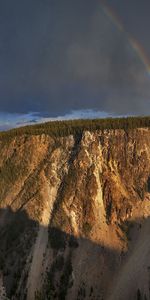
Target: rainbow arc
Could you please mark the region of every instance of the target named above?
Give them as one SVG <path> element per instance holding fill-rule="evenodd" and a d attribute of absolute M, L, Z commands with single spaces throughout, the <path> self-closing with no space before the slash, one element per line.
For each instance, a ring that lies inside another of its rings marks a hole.
<path fill-rule="evenodd" d="M 105 14 L 106 14 L 108 18 L 112 20 L 112 21 L 118 29 L 126 34 L 128 41 L 132 48 L 137 54 L 141 61 L 144 65 L 148 74 L 150 75 L 150 60 L 146 53 L 146 52 L 142 45 L 131 35 L 126 31 L 124 26 L 120 18 L 117 14 L 105 1 L 101 0 L 102 7 Z"/>

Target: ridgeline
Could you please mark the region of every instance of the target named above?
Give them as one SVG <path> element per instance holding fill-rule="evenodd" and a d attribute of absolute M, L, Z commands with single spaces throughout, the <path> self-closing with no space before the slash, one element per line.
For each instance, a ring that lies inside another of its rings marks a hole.
<path fill-rule="evenodd" d="M 91 131 L 89 132 L 94 132 L 98 130 L 109 130 L 122 129 L 126 130 L 130 129 L 143 128 L 150 127 L 150 116 L 145 116 L 147 117 L 132 117 L 116 118 L 94 119 L 85 119 L 62 121 L 52 121 L 44 123 L 42 123 L 34 125 L 30 125 L 9 130 L 0 132 L 0 139 L 7 139 L 12 138 L 16 136 L 27 135 L 36 135 L 47 134 L 53 137 L 60 137 L 79 134 L 86 130 Z"/>

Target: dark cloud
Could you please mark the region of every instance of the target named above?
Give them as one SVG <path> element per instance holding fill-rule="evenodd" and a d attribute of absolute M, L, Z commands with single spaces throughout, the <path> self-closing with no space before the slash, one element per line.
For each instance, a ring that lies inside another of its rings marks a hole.
<path fill-rule="evenodd" d="M 148 55 L 149 54 L 150 56 L 150 48 L 148 28 L 150 28 L 150 20 L 149 16 L 150 6 L 150 1 L 148 0 L 141 0 L 143 1 L 135 0 L 106 0 L 105 3 L 106 3 L 111 7 L 112 7 L 115 12 L 115 14 L 118 14 L 119 18 L 127 31 L 137 39 L 145 49 Z"/>
<path fill-rule="evenodd" d="M 117 114 L 126 114 L 131 113 L 142 114 L 150 113 L 150 80 L 147 75 L 145 67 L 129 43 L 126 34 L 120 31 L 113 23 L 104 12 L 99 1 L 81 0 L 72 1 L 68 0 L 28 0 L 24 1 L 14 0 L 4 0 L 0 4 L 0 111 L 11 113 L 19 113 L 38 112 L 42 115 L 53 116 L 58 116 L 68 113 L 72 110 L 90 109 L 111 112 Z"/>

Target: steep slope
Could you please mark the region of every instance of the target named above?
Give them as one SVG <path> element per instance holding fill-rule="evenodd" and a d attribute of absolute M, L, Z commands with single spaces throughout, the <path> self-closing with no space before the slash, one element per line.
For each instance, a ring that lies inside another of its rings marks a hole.
<path fill-rule="evenodd" d="M 56 137 L 47 134 L 35 135 L 22 134 L 8 139 L 1 137 L 0 146 L 0 250 L 1 287 L 9 299 L 74 299 L 104 299 L 108 300 L 141 299 L 149 299 L 150 277 L 149 271 L 150 261 L 149 223 L 150 209 L 150 130 L 146 128 L 122 130 L 124 129 L 85 131 L 76 134 Z"/>

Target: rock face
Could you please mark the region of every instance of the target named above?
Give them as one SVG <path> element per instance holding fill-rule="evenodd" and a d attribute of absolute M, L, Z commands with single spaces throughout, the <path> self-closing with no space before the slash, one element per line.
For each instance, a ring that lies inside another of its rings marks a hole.
<path fill-rule="evenodd" d="M 0 289 L 0 299 L 25 299 L 29 300 L 40 299 L 44 300 L 49 299 L 69 300 L 96 299 L 105 300 L 150 299 L 150 241 L 149 237 L 150 219 L 150 130 L 146 128 L 125 131 L 121 130 L 109 130 L 92 132 L 86 131 L 81 135 L 53 138 L 48 135 L 23 136 L 7 140 L 1 138 L 0 145 L 0 269 L 1 274 Z"/>

